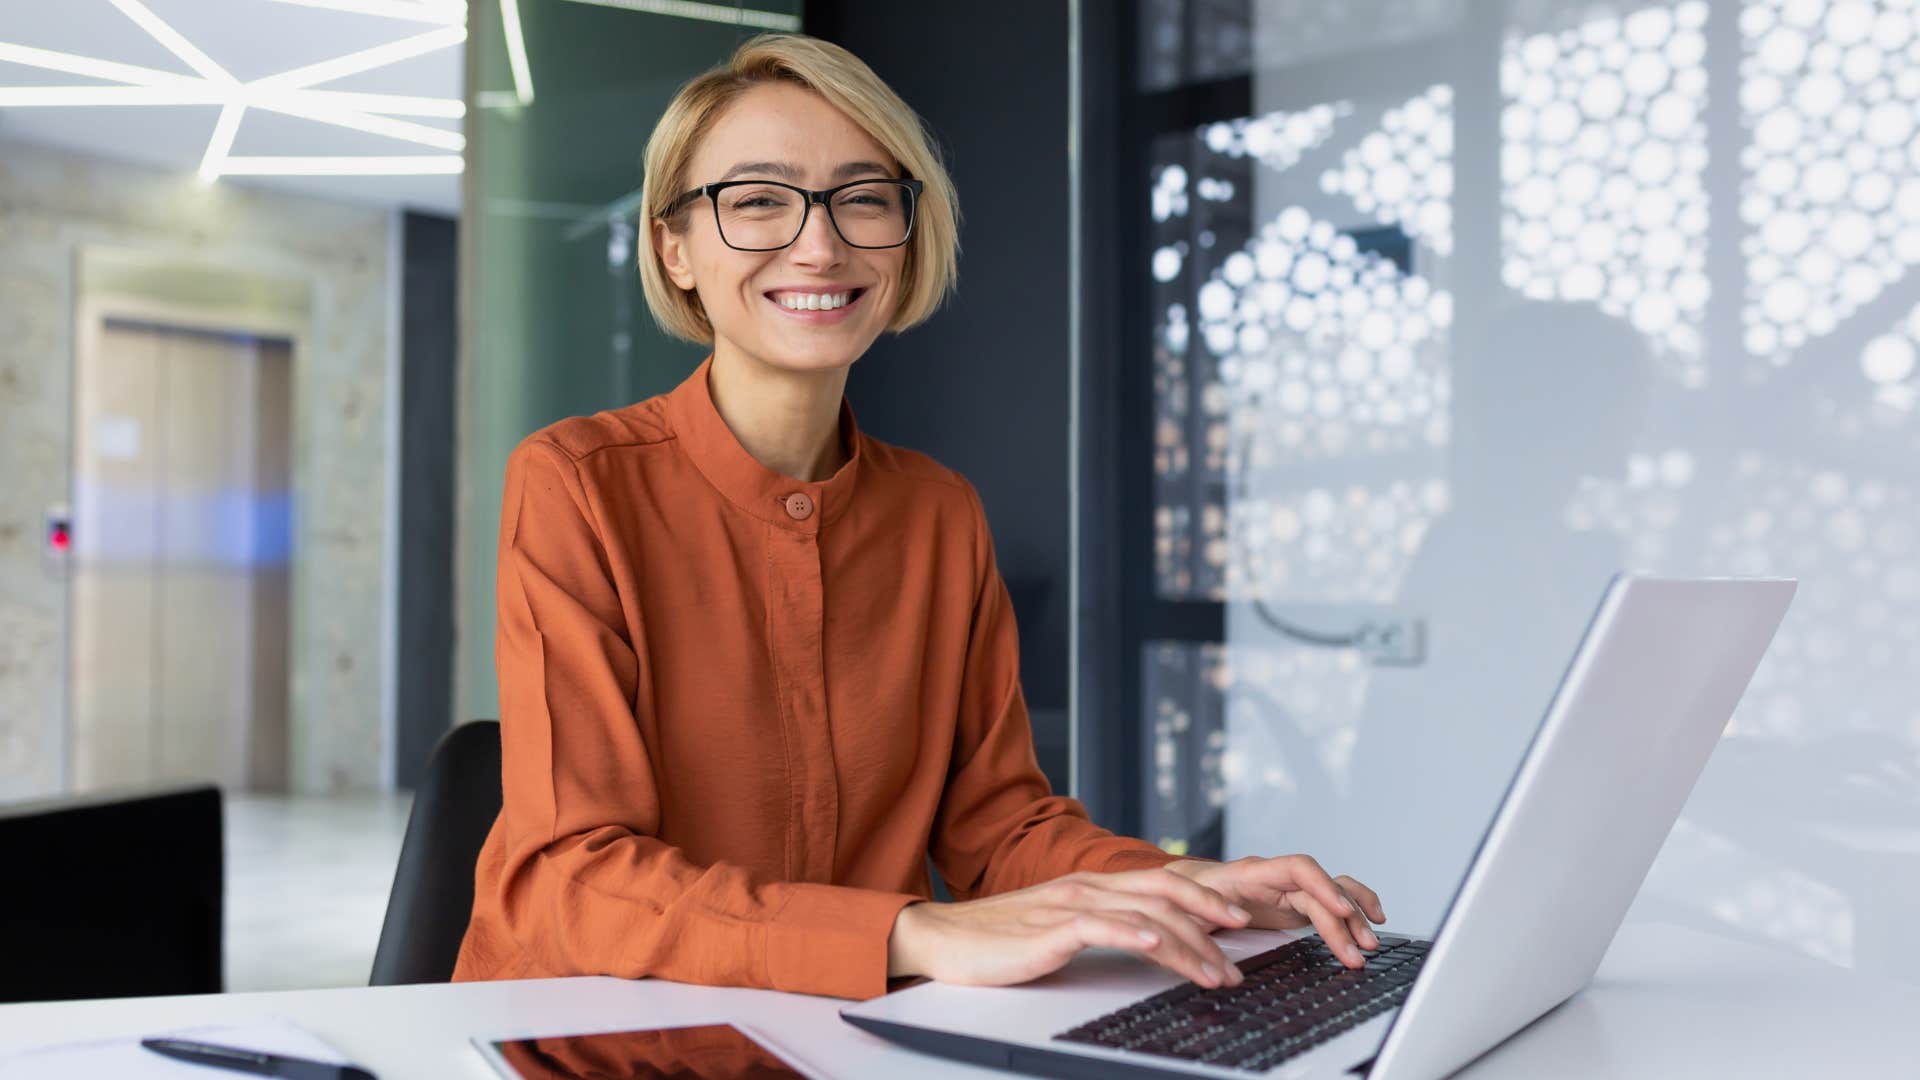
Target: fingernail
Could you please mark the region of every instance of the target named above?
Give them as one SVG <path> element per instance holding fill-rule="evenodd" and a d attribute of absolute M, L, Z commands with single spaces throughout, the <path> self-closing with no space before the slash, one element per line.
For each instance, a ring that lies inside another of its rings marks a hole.
<path fill-rule="evenodd" d="M 1138 936 L 1142 942 L 1148 945 L 1157 945 L 1161 939 L 1156 933 L 1146 930 L 1137 931 Z"/>
<path fill-rule="evenodd" d="M 1344 947 L 1344 954 L 1348 960 L 1355 962 L 1364 963 L 1364 958 L 1360 950 L 1351 944 Z"/>
<path fill-rule="evenodd" d="M 1251 917 L 1251 913 L 1237 905 L 1230 904 L 1227 909 L 1229 914 L 1237 920 L 1246 921 L 1250 921 Z"/>
<path fill-rule="evenodd" d="M 1228 969 L 1233 985 L 1240 985 L 1244 980 L 1244 975 L 1236 964 L 1229 962 Z"/>
<path fill-rule="evenodd" d="M 1220 979 L 1220 971 L 1211 964 L 1203 962 L 1200 970 L 1205 979 L 1210 982 L 1218 982 Z"/>

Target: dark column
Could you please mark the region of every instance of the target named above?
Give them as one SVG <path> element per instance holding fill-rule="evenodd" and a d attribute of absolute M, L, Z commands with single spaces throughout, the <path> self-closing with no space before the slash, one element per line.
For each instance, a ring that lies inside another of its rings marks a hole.
<path fill-rule="evenodd" d="M 398 605 L 396 676 L 396 781 L 401 788 L 415 788 L 422 776 L 429 751 L 454 720 L 451 701 L 454 630 L 456 327 L 456 222 L 450 218 L 407 212 L 402 220 L 401 409 L 400 423 Z"/>
<path fill-rule="evenodd" d="M 966 476 L 981 493 L 1020 625 L 1023 680 L 1042 764 L 1057 790 L 1066 790 L 1069 603 L 1068 132 L 1068 7 L 1003 0 L 964 4 L 905 4 L 880 0 L 807 0 L 805 31 L 844 46 L 865 61 L 923 117 L 941 142 L 958 190 L 963 220 L 960 289 L 953 301 L 925 325 L 900 337 L 883 337 L 854 367 L 847 392 L 865 431 L 883 440 L 926 452 Z"/>

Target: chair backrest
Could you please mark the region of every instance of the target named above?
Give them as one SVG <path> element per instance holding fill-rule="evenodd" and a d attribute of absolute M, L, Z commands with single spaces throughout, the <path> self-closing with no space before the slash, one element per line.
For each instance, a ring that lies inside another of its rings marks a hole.
<path fill-rule="evenodd" d="M 462 724 L 443 736 L 430 755 L 424 780 L 416 791 L 369 982 L 376 986 L 449 981 L 471 913 L 477 855 L 502 806 L 500 733 L 498 721 L 482 720 Z"/>

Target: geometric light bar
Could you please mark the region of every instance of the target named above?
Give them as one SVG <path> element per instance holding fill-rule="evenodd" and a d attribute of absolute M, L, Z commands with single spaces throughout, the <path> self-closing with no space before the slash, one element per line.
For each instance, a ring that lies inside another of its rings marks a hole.
<path fill-rule="evenodd" d="M 737 3 L 717 3 L 694 0 L 573 0 L 577 2 L 638 12 L 777 31 L 796 32 L 802 27 L 798 16 L 749 8 Z"/>
<path fill-rule="evenodd" d="M 461 0 L 447 3 L 410 2 L 406 0 L 277 0 L 283 3 L 349 13 L 381 16 L 433 24 L 452 25 L 464 22 L 466 15 L 465 3 Z"/>
<path fill-rule="evenodd" d="M 500 0 L 500 4 L 505 41 L 518 104 L 522 106 L 530 105 L 534 99 L 534 91 L 517 0 Z"/>
<path fill-rule="evenodd" d="M 460 118 L 466 111 L 460 99 L 313 89 L 315 85 L 458 45 L 466 39 L 464 2 L 404 0 L 281 0 L 313 7 L 384 15 L 436 25 L 433 29 L 374 47 L 247 82 L 237 80 L 139 0 L 108 1 L 198 74 L 188 75 L 0 41 L 0 61 L 109 81 L 118 85 L 28 86 L 0 87 L 0 108 L 201 105 L 222 106 L 200 165 L 200 176 L 208 181 L 223 175 L 434 175 L 460 172 L 464 137 L 458 132 L 395 117 Z M 280 113 L 454 153 L 448 155 L 232 157 L 229 152 L 248 108 Z"/>
<path fill-rule="evenodd" d="M 347 156 L 330 155 L 306 157 L 291 156 L 225 157 L 220 169 L 221 175 L 306 175 L 310 176 L 331 175 L 426 175 L 457 174 L 462 171 L 463 159 L 458 155 Z"/>

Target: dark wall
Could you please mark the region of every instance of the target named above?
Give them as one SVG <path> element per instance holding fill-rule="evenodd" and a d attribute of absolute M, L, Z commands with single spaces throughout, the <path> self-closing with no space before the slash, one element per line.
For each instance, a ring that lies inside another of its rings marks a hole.
<path fill-rule="evenodd" d="M 403 789 L 418 786 L 429 751 L 453 720 L 451 697 L 454 632 L 456 325 L 457 222 L 450 218 L 407 212 L 402 223 L 401 393 L 397 658 L 396 781 Z"/>
<path fill-rule="evenodd" d="M 864 430 L 881 439 L 923 451 L 967 476 L 981 493 L 1020 623 L 1023 679 L 1043 764 L 1059 789 L 1065 789 L 1069 611 L 1068 379 L 1068 29 L 1066 5 L 996 0 L 964 4 L 903 4 L 895 0 L 806 0 L 805 29 L 859 55 L 924 118 L 943 144 L 963 212 L 960 290 L 931 321 L 901 337 L 884 336 L 853 368 L 847 393 Z"/>

